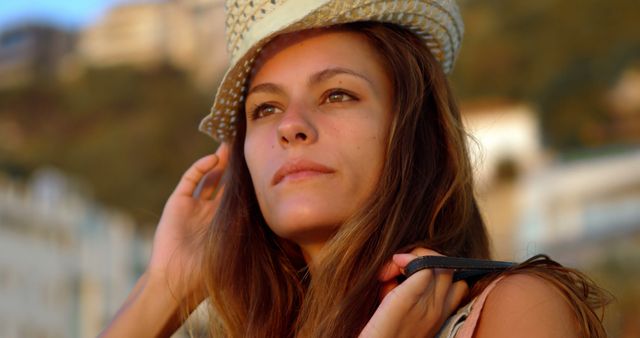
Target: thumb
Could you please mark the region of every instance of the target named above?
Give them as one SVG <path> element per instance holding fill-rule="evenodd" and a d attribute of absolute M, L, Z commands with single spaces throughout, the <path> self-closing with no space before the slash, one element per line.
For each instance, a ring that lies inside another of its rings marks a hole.
<path fill-rule="evenodd" d="M 408 263 L 417 258 L 419 257 L 415 255 L 410 253 L 403 253 L 401 254 L 397 254 L 393 255 L 393 260 L 394 264 L 395 264 L 402 269 L 404 269 Z"/>

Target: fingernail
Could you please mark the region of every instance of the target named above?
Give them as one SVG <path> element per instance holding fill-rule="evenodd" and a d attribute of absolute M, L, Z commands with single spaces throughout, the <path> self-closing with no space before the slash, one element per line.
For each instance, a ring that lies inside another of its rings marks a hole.
<path fill-rule="evenodd" d="M 400 254 L 395 254 L 393 255 L 393 259 L 394 263 L 402 267 L 403 267 L 407 264 L 412 260 L 416 258 L 417 256 L 407 253 L 404 253 Z"/>
<path fill-rule="evenodd" d="M 215 153 L 216 154 L 218 154 L 223 151 L 223 149 L 228 147 L 227 143 L 223 143 L 225 142 L 221 143 L 220 144 L 217 149 Z"/>

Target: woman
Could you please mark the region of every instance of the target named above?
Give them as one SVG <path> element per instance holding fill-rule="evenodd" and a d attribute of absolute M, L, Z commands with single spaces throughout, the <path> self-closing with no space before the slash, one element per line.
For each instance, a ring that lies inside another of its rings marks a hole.
<path fill-rule="evenodd" d="M 600 291 L 581 275 L 545 259 L 531 260 L 498 276 L 489 276 L 470 289 L 464 281 L 453 282 L 452 269 L 423 269 L 399 283 L 404 267 L 415 257 L 427 255 L 490 258 L 487 235 L 473 195 L 472 178 L 460 116 L 445 78 L 458 49 L 462 26 L 454 1 L 265 1 L 228 1 L 227 35 L 233 63 L 218 92 L 212 113 L 200 127 L 223 143 L 216 154 L 199 160 L 187 171 L 168 201 L 156 233 L 150 266 L 103 336 L 144 336 L 169 335 L 198 303 L 209 298 L 212 336 L 283 337 L 513 337 L 605 337 L 600 320 L 594 311 L 606 302 Z"/>

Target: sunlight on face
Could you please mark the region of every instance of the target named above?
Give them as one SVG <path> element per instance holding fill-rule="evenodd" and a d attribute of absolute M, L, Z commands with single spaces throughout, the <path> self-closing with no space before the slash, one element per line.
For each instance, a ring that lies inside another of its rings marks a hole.
<path fill-rule="evenodd" d="M 344 221 L 356 211 L 372 193 L 378 182 L 384 162 L 387 138 L 392 118 L 392 85 L 378 54 L 364 35 L 352 32 L 332 30 L 315 30 L 295 33 L 276 39 L 264 51 L 254 71 L 245 104 L 247 129 L 244 146 L 245 156 L 260 207 L 266 221 L 274 232 L 299 244 L 306 253 L 320 247 Z"/>

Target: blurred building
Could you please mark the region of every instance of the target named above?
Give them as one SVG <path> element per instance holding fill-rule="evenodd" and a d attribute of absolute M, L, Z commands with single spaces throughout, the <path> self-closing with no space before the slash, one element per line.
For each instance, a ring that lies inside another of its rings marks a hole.
<path fill-rule="evenodd" d="M 501 180 L 514 178 L 522 172 L 531 171 L 544 165 L 544 153 L 540 128 L 537 113 L 531 105 L 524 103 L 495 99 L 493 100 L 482 100 L 466 102 L 461 105 L 462 117 L 465 128 L 472 137 L 469 144 L 477 182 L 480 189 L 490 186 Z"/>
<path fill-rule="evenodd" d="M 12 86 L 30 83 L 37 80 L 47 80 L 56 79 L 64 73 L 69 71 L 72 62 L 75 39 L 75 34 L 50 26 L 38 24 L 27 24 L 14 27 L 0 33 L 0 89 Z"/>
<path fill-rule="evenodd" d="M 623 72 L 621 76 L 607 95 L 608 110 L 612 118 L 611 132 L 619 142 L 632 143 L 638 145 L 640 144 L 640 68 L 629 68 Z"/>
<path fill-rule="evenodd" d="M 229 60 L 226 48 L 225 35 L 225 27 L 224 0 L 170 0 L 180 6 L 188 14 L 190 22 L 194 27 L 196 42 L 194 61 L 191 70 L 196 82 L 207 87 L 221 79 L 228 65 Z"/>
<path fill-rule="evenodd" d="M 159 64 L 168 63 L 190 72 L 198 83 L 210 85 L 219 77 L 226 67 L 227 59 L 224 41 L 224 2 L 220 0 L 171 0 L 173 1 L 122 4 L 114 8 L 95 24 L 84 30 L 81 34 L 78 51 L 82 59 L 91 66 L 131 65 L 137 67 L 152 67 Z"/>
<path fill-rule="evenodd" d="M 0 300 L 0 337 L 95 337 L 120 306 L 139 275 L 150 248 L 150 236 L 137 235 L 135 225 L 128 216 L 103 208 L 93 202 L 66 178 L 57 171 L 48 169 L 38 172 L 27 185 L 16 183 L 0 177 Z"/>
<path fill-rule="evenodd" d="M 463 123 L 471 135 L 469 146 L 474 168 L 477 196 L 490 236 L 495 257 L 501 259 L 522 260 L 538 253 L 547 253 L 563 262 L 579 266 L 587 265 L 590 257 L 601 257 L 624 238 L 640 238 L 640 147 L 613 155 L 601 155 L 574 161 L 555 160 L 544 148 L 536 110 L 526 104 L 501 100 L 482 100 L 462 104 Z M 623 128 L 632 129 L 638 104 L 639 84 L 632 73 L 627 73 L 612 92 L 620 114 L 629 122 Z"/>
<path fill-rule="evenodd" d="M 465 127 L 471 136 L 468 143 L 474 171 L 474 176 L 478 200 L 492 241 L 492 249 L 497 259 L 513 260 L 516 249 L 513 245 L 517 230 L 518 219 L 521 212 L 521 205 L 518 201 L 520 180 L 545 165 L 546 157 L 542 145 L 542 138 L 536 112 L 533 107 L 525 103 L 497 99 L 466 102 L 461 105 L 462 116 Z"/>
<path fill-rule="evenodd" d="M 526 250 L 528 255 L 540 252 L 547 252 L 564 261 L 583 266 L 593 257 L 603 257 L 608 249 L 621 243 L 623 239 L 640 238 L 640 149 L 630 152 L 587 159 L 566 163 L 558 162 L 534 173 L 523 181 L 522 190 L 523 211 L 518 236 L 518 246 Z"/>

